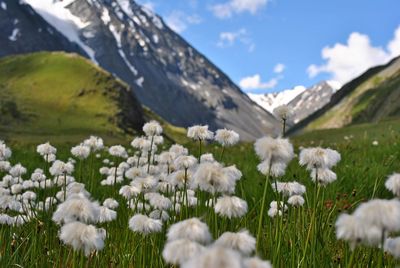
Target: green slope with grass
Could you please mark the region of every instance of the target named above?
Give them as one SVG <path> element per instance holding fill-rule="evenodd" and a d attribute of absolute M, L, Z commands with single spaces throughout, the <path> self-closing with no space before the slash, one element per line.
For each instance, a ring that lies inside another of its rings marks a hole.
<path fill-rule="evenodd" d="M 18 56 L 7 57 L 0 60 L 0 136 L 38 136 L 54 136 L 61 135 L 65 136 L 84 135 L 95 133 L 111 136 L 118 136 L 133 133 L 141 128 L 144 121 L 144 116 L 141 106 L 125 84 L 117 80 L 110 74 L 92 64 L 87 60 L 77 55 L 58 52 L 54 53 L 44 52 Z"/>
<path fill-rule="evenodd" d="M 360 76 L 346 84 L 337 93 L 333 95 L 331 101 L 324 107 L 299 123 L 290 130 L 291 133 L 301 130 L 308 131 L 318 129 L 338 128 L 357 123 L 377 122 L 388 118 L 400 116 L 400 58 L 396 58 L 384 66 L 380 66 L 372 68 Z"/>

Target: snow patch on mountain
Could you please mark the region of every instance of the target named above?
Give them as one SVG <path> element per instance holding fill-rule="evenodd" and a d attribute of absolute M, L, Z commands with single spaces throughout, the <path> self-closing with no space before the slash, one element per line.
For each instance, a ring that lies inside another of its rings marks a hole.
<path fill-rule="evenodd" d="M 7 10 L 7 4 L 5 2 L 1 2 L 0 5 L 0 6 L 3 10 Z"/>
<path fill-rule="evenodd" d="M 289 103 L 300 94 L 304 92 L 307 89 L 303 86 L 297 86 L 292 89 L 283 90 L 283 91 L 275 93 L 263 94 L 255 94 L 249 93 L 248 96 L 255 102 L 266 110 L 272 113 L 275 108 L 281 105 L 285 105 Z"/>
<path fill-rule="evenodd" d="M 97 63 L 94 50 L 84 43 L 80 38 L 80 31 L 86 27 L 91 23 L 89 22 L 84 22 L 79 18 L 73 15 L 66 7 L 76 0 L 52 1 L 54 0 L 22 0 L 22 2 L 28 4 L 38 13 L 51 25 L 55 28 L 72 42 L 78 44 L 87 54 L 93 62 Z"/>
<path fill-rule="evenodd" d="M 10 36 L 8 37 L 10 41 L 11 41 L 15 42 L 17 39 L 20 32 L 21 31 L 17 28 L 13 29 L 13 30 Z"/>

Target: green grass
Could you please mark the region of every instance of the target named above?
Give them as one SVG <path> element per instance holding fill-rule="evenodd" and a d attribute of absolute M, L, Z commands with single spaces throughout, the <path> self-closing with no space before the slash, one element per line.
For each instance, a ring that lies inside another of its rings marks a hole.
<path fill-rule="evenodd" d="M 333 148 L 341 153 L 342 159 L 334 170 L 338 176 L 337 181 L 321 190 L 316 218 L 318 231 L 316 236 L 307 237 L 314 211 L 315 187 L 305 169 L 299 166 L 297 157 L 292 161 L 281 181 L 298 181 L 307 187 L 306 203 L 303 209 L 297 210 L 290 209 L 282 221 L 264 216 L 263 223 L 261 245 L 258 255 L 273 262 L 274 267 L 296 267 L 304 256 L 301 267 L 345 267 L 350 263 L 351 252 L 346 242 L 336 240 L 334 227 L 337 216 L 344 211 L 352 211 L 359 203 L 372 198 L 389 198 L 393 196 L 383 187 L 386 177 L 396 171 L 400 171 L 400 146 L 399 142 L 400 120 L 395 119 L 375 124 L 354 125 L 348 128 L 316 131 L 291 138 L 297 154 L 300 147 L 320 146 Z M 95 200 L 103 201 L 107 197 L 115 197 L 120 203 L 117 220 L 111 223 L 102 225 L 108 232 L 105 248 L 96 255 L 89 259 L 78 253 L 72 253 L 70 247 L 61 244 L 57 237 L 59 227 L 49 220 L 49 214 L 40 214 L 40 220 L 44 225 L 35 220 L 21 227 L 12 227 L 2 226 L 0 233 L 2 244 L 0 251 L 0 262 L 2 267 L 21 265 L 25 267 L 82 266 L 99 267 L 139 267 L 144 253 L 147 268 L 151 264 L 155 267 L 164 266 L 161 259 L 161 252 L 165 239 L 165 230 L 159 234 L 150 235 L 145 238 L 128 230 L 128 221 L 133 212 L 124 205 L 124 200 L 117 193 L 119 187 L 110 187 L 100 186 L 100 175 L 96 172 L 94 178 L 90 179 L 89 162 L 85 162 L 83 181 Z M 236 231 L 246 227 L 255 237 L 260 210 L 260 203 L 265 177 L 258 172 L 256 167 L 259 162 L 253 150 L 253 144 L 244 143 L 226 149 L 222 161 L 227 165 L 235 164 L 242 172 L 243 176 L 236 186 L 236 195 L 248 201 L 249 211 L 243 219 L 230 221 L 219 217 L 216 228 L 213 213 L 204 207 L 189 210 L 190 216 L 198 216 L 207 222 L 215 238 L 225 230 Z M 35 152 L 35 145 L 14 141 L 14 153 L 11 159 L 11 163 L 21 162 L 31 172 L 37 167 L 43 167 L 43 161 Z M 358 267 L 379 267 L 380 251 L 374 248 L 358 247 L 354 256 Z M 58 144 L 58 156 L 65 160 L 69 155 L 70 144 L 61 139 Z M 218 160 L 221 153 L 221 147 L 213 144 L 205 146 L 204 151 L 213 153 Z M 185 139 L 183 142 L 195 156 L 198 149 L 196 144 Z M 389 268 L 400 263 L 387 255 L 384 261 Z M 106 140 L 108 146 L 115 142 L 128 145 L 130 141 L 124 138 L 117 140 Z M 270 191 L 267 196 L 266 207 L 275 197 Z M 94 171 L 101 166 L 100 160 L 95 160 Z M 371 145 L 374 140 L 379 142 L 378 146 Z M 107 153 L 103 153 L 102 158 L 107 157 Z M 306 246 L 306 240 L 311 243 Z M 13 239 L 13 233 L 17 238 Z"/>
<path fill-rule="evenodd" d="M 4 139 L 9 142 L 40 143 L 50 140 L 54 143 L 62 144 L 68 142 L 76 143 L 94 133 L 115 142 L 122 139 L 128 139 L 140 133 L 143 122 L 157 118 L 165 127 L 166 135 L 171 138 L 180 137 L 183 130 L 170 125 L 146 108 L 142 108 L 131 94 L 128 86 L 86 59 L 75 54 L 69 54 L 61 52 L 41 52 L 31 54 L 7 57 L 0 59 L 0 139 Z"/>

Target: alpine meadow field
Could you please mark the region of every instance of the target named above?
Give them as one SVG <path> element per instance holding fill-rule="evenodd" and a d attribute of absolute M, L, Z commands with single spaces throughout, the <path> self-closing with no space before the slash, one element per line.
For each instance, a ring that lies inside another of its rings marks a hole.
<path fill-rule="evenodd" d="M 148 122 L 143 129 L 146 135 L 125 139 L 93 137 L 78 141 L 75 136 L 40 145 L 27 142 L 19 136 L 0 144 L 1 193 L 0 202 L 1 239 L 0 260 L 2 267 L 269 267 L 394 267 L 398 262 L 400 243 L 396 235 L 400 227 L 400 202 L 395 198 L 399 191 L 399 175 L 391 175 L 400 170 L 399 160 L 399 142 L 400 121 L 394 119 L 375 124 L 355 125 L 341 129 L 315 131 L 287 139 L 266 137 L 257 140 L 255 144 L 239 142 L 235 132 L 222 130 L 212 133 L 202 126 L 189 127 L 186 138 L 180 137 L 182 145 L 174 144 L 180 140 L 163 139 L 161 126 L 155 121 Z"/>

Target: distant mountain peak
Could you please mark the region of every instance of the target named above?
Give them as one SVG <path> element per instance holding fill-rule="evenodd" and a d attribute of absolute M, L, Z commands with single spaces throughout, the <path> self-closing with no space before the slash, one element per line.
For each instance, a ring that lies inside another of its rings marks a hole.
<path fill-rule="evenodd" d="M 268 111 L 272 113 L 275 108 L 281 105 L 288 105 L 294 111 L 294 117 L 290 120 L 289 124 L 294 124 L 300 121 L 323 106 L 330 101 L 331 96 L 342 86 L 337 82 L 333 81 L 322 81 L 308 88 L 301 86 L 294 87 L 293 89 L 285 90 L 277 93 L 259 94 L 249 94 L 250 98 Z"/>

